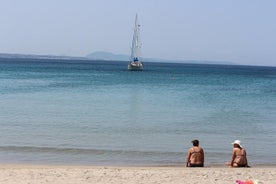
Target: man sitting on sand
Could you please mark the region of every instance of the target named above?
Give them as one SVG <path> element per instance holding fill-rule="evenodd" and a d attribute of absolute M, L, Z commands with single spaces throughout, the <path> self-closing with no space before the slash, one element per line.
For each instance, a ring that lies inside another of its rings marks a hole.
<path fill-rule="evenodd" d="M 240 140 L 236 140 L 232 143 L 234 148 L 233 149 L 232 158 L 231 162 L 228 162 L 225 164 L 231 167 L 248 167 L 247 159 L 246 154 L 246 150 L 241 146 L 241 142 Z"/>
<path fill-rule="evenodd" d="M 197 140 L 193 140 L 192 143 L 193 143 L 193 147 L 192 147 L 188 150 L 187 157 L 186 167 L 204 167 L 204 152 L 202 148 L 200 147 L 199 146 L 199 141 Z"/>

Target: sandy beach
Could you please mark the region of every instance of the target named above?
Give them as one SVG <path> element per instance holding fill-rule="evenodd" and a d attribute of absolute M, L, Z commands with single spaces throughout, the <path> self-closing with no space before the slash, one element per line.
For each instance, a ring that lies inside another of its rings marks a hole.
<path fill-rule="evenodd" d="M 97 184 L 102 184 L 106 183 L 111 184 L 129 184 L 144 183 L 148 184 L 159 183 L 171 183 L 175 184 L 179 183 L 200 184 L 234 184 L 236 180 L 240 180 L 244 181 L 252 179 L 261 181 L 262 183 L 269 184 L 276 184 L 276 167 L 240 168 L 213 167 L 197 168 L 173 167 L 115 167 L 93 166 L 58 166 L 26 165 L 2 165 L 0 167 L 0 183 L 11 184 L 42 184 L 46 183 L 57 184 L 83 184 L 90 183 Z"/>

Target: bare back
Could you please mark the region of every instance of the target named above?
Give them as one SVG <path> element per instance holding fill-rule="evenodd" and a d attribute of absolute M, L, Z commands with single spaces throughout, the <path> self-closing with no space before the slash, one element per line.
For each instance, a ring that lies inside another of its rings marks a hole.
<path fill-rule="evenodd" d="M 246 165 L 247 163 L 246 153 L 245 149 L 235 148 L 233 150 L 233 155 L 234 159 L 233 163 Z"/>
<path fill-rule="evenodd" d="M 195 146 L 193 147 L 188 150 L 188 154 L 187 157 L 189 158 L 187 158 L 189 163 L 194 164 L 203 164 L 204 162 L 204 153 L 202 148 L 198 146 Z"/>

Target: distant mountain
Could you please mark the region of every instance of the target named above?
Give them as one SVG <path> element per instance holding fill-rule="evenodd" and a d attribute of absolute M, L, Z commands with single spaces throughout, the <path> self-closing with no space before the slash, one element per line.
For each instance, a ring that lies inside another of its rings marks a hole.
<path fill-rule="evenodd" d="M 86 58 L 94 60 L 112 60 L 125 61 L 129 61 L 130 57 L 129 55 L 117 54 L 115 54 L 110 52 L 100 51 L 96 51 L 98 52 L 94 52 L 87 55 Z"/>
<path fill-rule="evenodd" d="M 6 58 L 11 59 L 9 58 L 18 59 L 52 59 L 69 60 L 74 60 L 72 59 L 77 60 L 75 59 L 80 60 L 87 60 L 87 58 L 83 57 L 77 57 L 65 56 L 61 56 L 45 55 L 41 55 L 25 54 L 14 54 L 0 53 L 0 58 Z"/>
<path fill-rule="evenodd" d="M 85 61 L 93 60 L 114 61 L 129 61 L 130 59 L 130 55 L 116 54 L 109 52 L 101 51 L 97 51 L 99 52 L 94 52 L 84 57 L 61 56 L 45 55 L 22 54 L 14 54 L 0 53 L 0 58 L 4 58 L 13 59 L 13 58 L 18 59 L 45 59 L 66 60 L 87 60 Z M 181 63 L 202 64 L 218 64 L 231 65 L 235 65 L 236 63 L 224 61 L 219 61 L 189 60 L 171 60 L 167 59 L 149 58 L 142 58 L 142 61 L 149 62 L 153 62 L 174 63 Z"/>
<path fill-rule="evenodd" d="M 97 60 L 104 60 L 125 61 L 129 61 L 130 59 L 130 55 L 116 54 L 109 52 L 102 51 L 98 51 L 89 54 L 85 57 L 88 59 Z M 225 61 L 216 61 L 198 60 L 174 60 L 154 58 L 142 58 L 142 61 L 149 62 L 156 62 L 173 63 L 171 62 L 178 63 L 185 63 L 204 64 L 223 64 L 232 65 L 236 63 Z"/>

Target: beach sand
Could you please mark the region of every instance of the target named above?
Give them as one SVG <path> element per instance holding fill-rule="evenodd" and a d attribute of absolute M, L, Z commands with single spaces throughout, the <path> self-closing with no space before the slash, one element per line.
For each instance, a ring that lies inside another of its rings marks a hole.
<path fill-rule="evenodd" d="M 134 184 L 138 183 L 149 184 L 155 184 L 160 183 L 164 184 L 168 183 L 173 184 L 183 183 L 192 184 L 234 184 L 236 180 L 246 181 L 245 180 L 255 179 L 267 184 L 276 184 L 276 167 L 231 168 L 221 167 L 190 168 L 180 167 L 121 167 L 87 166 L 53 166 L 49 165 L 45 166 L 39 165 L 8 165 L 2 164 L 0 167 L 0 184 L 42 184 L 46 183 L 57 184 L 84 184 L 88 183 L 99 184 Z"/>

